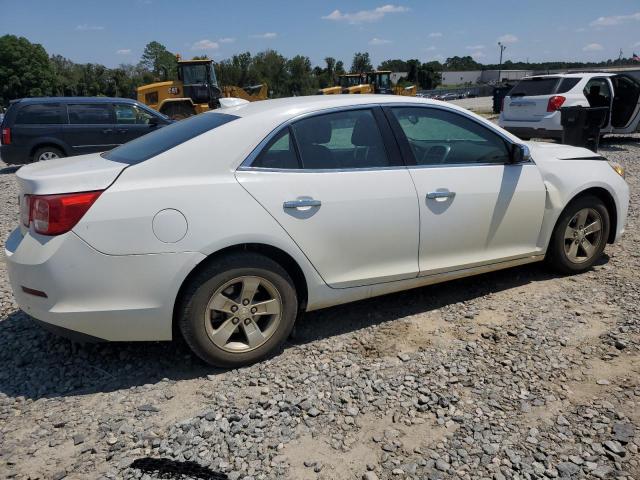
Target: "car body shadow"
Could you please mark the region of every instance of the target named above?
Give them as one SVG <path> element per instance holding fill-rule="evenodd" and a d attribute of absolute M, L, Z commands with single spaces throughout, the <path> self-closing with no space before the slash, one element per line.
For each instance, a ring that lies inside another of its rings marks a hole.
<path fill-rule="evenodd" d="M 159 382 L 165 379 L 176 381 L 203 377 L 228 372 L 207 365 L 192 354 L 181 338 L 168 342 L 151 342 L 75 343 L 47 332 L 39 327 L 24 312 L 17 310 L 0 322 L 0 393 L 12 397 L 21 396 L 32 399 L 70 396 L 112 391 Z M 549 279 L 555 277 L 542 264 L 532 264 L 387 295 L 305 314 L 297 323 L 295 335 L 284 345 L 284 349 L 386 323 L 415 314 L 424 313 L 452 304 L 469 301 L 493 293 Z M 276 351 L 272 361 L 278 362 Z"/>
<path fill-rule="evenodd" d="M 14 165 L 12 166 L 8 166 L 1 168 L 0 169 L 0 174 L 11 174 L 16 172 L 21 166 L 19 165 Z"/>

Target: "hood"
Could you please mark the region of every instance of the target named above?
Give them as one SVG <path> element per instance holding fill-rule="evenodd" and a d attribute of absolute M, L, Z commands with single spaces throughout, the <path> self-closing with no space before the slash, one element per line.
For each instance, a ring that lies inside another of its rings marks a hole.
<path fill-rule="evenodd" d="M 529 147 L 532 157 L 537 162 L 549 158 L 564 160 L 574 160 L 579 159 L 590 160 L 604 160 L 604 157 L 586 148 L 572 146 L 563 144 L 544 142 L 523 142 Z"/>
<path fill-rule="evenodd" d="M 22 193 L 40 195 L 101 190 L 106 189 L 128 165 L 103 158 L 99 153 L 43 161 L 22 167 L 15 173 Z"/>

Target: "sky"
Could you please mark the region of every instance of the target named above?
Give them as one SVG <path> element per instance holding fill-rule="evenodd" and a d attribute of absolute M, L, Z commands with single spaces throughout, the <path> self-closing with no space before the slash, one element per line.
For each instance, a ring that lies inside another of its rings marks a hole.
<path fill-rule="evenodd" d="M 245 51 L 255 53 L 270 47 L 289 57 L 299 54 L 309 56 L 314 65 L 324 65 L 323 59 L 329 55 L 341 61 L 349 68 L 354 51 L 369 51 L 375 67 L 383 60 L 394 58 L 444 61 L 447 57 L 469 55 L 482 63 L 497 63 L 499 59 L 498 41 L 506 45 L 504 60 L 521 61 L 595 61 L 618 57 L 620 48 L 626 58 L 634 52 L 640 53 L 640 0 L 523 0 L 445 1 L 423 0 L 341 1 L 237 0 L 233 1 L 199 0 L 0 0 L 0 35 L 8 33 L 26 37 L 32 42 L 42 44 L 50 54 L 60 54 L 78 63 L 93 62 L 112 67 L 124 63 L 137 63 L 146 44 L 154 39 L 185 58 L 205 54 L 217 61 Z"/>

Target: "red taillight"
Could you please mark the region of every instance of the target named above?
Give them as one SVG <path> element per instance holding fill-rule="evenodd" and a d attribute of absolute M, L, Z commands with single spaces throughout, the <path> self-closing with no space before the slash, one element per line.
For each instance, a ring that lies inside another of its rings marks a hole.
<path fill-rule="evenodd" d="M 559 110 L 565 101 L 567 99 L 563 96 L 556 95 L 558 96 L 553 96 L 549 99 L 547 108 L 547 112 L 554 112 Z"/>
<path fill-rule="evenodd" d="M 11 129 L 9 128 L 2 128 L 1 143 L 4 145 L 9 145 L 11 142 Z"/>
<path fill-rule="evenodd" d="M 102 191 L 87 192 L 66 194 L 48 195 L 39 195 L 25 196 L 25 202 L 28 202 L 28 208 L 29 216 L 27 225 L 32 221 L 36 232 L 45 235 L 58 235 L 70 231 L 77 223 L 100 195 Z M 23 224 L 26 219 L 23 213 Z"/>

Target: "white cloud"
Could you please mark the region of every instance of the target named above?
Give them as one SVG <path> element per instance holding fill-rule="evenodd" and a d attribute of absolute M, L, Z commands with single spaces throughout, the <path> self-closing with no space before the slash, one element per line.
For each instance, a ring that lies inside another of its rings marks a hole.
<path fill-rule="evenodd" d="M 586 52 L 590 52 L 601 51 L 603 50 L 603 46 L 600 44 L 596 43 L 592 43 L 587 45 L 581 49 Z"/>
<path fill-rule="evenodd" d="M 368 22 L 374 22 L 382 19 L 385 15 L 393 13 L 403 13 L 409 11 L 409 8 L 402 6 L 388 4 L 376 8 L 372 10 L 363 10 L 355 12 L 343 12 L 337 9 L 333 11 L 329 14 L 320 18 L 333 21 L 344 21 L 350 24 L 356 24 Z"/>
<path fill-rule="evenodd" d="M 218 43 L 233 43 L 237 40 L 235 38 L 231 37 L 224 37 L 217 40 Z"/>
<path fill-rule="evenodd" d="M 194 43 L 191 47 L 192 50 L 215 50 L 219 48 L 219 44 L 216 42 L 208 39 L 204 39 Z"/>
<path fill-rule="evenodd" d="M 249 36 L 252 38 L 268 39 L 272 39 L 277 37 L 277 33 L 271 32 L 265 32 L 267 33 L 260 34 L 256 34 Z"/>
<path fill-rule="evenodd" d="M 440 32 L 433 32 L 428 35 L 429 38 L 439 38 L 443 36 L 444 35 Z"/>
<path fill-rule="evenodd" d="M 131 54 L 131 49 L 120 49 L 116 51 L 116 54 L 121 55 L 127 55 Z"/>
<path fill-rule="evenodd" d="M 475 60 L 480 59 L 484 57 L 486 57 L 486 55 L 484 52 L 480 51 L 474 51 L 476 52 L 472 52 L 471 55 Z"/>
<path fill-rule="evenodd" d="M 368 42 L 370 46 L 371 45 L 375 46 L 379 45 L 383 45 L 392 43 L 391 40 L 379 38 L 375 37 Z"/>
<path fill-rule="evenodd" d="M 626 22 L 635 21 L 640 21 L 640 12 L 628 15 L 604 16 L 600 17 L 590 23 L 590 26 L 597 27 L 615 26 Z"/>
<path fill-rule="evenodd" d="M 103 30 L 106 28 L 104 26 L 92 25 L 86 24 L 76 25 L 76 30 L 83 31 L 98 31 Z"/>
<path fill-rule="evenodd" d="M 465 48 L 469 50 L 475 50 L 473 51 L 481 50 L 487 48 L 483 45 L 472 45 L 470 46 L 466 46 Z"/>
<path fill-rule="evenodd" d="M 504 44 L 512 44 L 518 42 L 518 37 L 512 34 L 505 34 L 498 38 L 498 41 Z"/>

